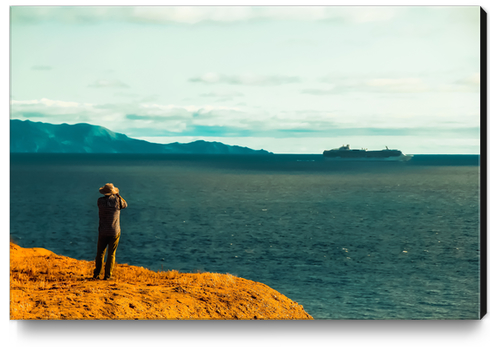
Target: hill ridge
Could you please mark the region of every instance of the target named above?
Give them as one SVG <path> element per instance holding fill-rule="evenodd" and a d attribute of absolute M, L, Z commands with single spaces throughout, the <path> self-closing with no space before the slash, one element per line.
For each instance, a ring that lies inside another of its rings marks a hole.
<path fill-rule="evenodd" d="M 216 141 L 211 142 L 200 140 L 188 143 L 181 143 L 175 142 L 167 144 L 154 143 L 129 137 L 125 134 L 114 132 L 104 127 L 87 123 L 79 123 L 71 125 L 66 123 L 55 124 L 26 120 L 10 119 L 10 153 L 128 153 L 197 154 L 230 154 L 235 155 L 258 154 L 273 154 L 264 150 L 255 150 L 245 147 L 224 144 Z"/>

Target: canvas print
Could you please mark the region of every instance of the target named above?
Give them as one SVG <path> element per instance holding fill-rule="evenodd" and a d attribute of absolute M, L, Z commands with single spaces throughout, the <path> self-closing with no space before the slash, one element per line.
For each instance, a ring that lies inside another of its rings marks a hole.
<path fill-rule="evenodd" d="M 480 221 L 480 158 L 481 30 L 486 15 L 479 6 L 11 6 L 10 11 L 10 320 L 35 320 L 465 320 L 479 319 L 485 313 L 482 307 Z"/>

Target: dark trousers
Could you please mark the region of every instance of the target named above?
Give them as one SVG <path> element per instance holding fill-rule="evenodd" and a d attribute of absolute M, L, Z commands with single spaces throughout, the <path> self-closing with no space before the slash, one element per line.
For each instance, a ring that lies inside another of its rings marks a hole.
<path fill-rule="evenodd" d="M 95 263 L 94 277 L 98 278 L 100 274 L 102 267 L 106 250 L 108 248 L 108 253 L 107 260 L 105 266 L 105 271 L 104 278 L 111 278 L 114 267 L 115 261 L 115 256 L 119 241 L 120 234 L 116 236 L 99 236 L 97 246 L 97 253 Z"/>

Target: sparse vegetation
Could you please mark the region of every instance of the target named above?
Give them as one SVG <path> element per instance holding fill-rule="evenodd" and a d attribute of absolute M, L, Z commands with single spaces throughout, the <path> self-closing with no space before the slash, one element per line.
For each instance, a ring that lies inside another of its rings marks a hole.
<path fill-rule="evenodd" d="M 181 273 L 175 270 L 156 272 L 140 267 L 117 263 L 113 281 L 108 281 L 91 279 L 95 263 L 57 255 L 47 250 L 38 248 L 26 249 L 10 243 L 10 319 L 121 319 L 125 320 L 144 319 L 312 319 L 301 306 L 266 285 L 233 276 L 229 274 L 207 273 Z"/>

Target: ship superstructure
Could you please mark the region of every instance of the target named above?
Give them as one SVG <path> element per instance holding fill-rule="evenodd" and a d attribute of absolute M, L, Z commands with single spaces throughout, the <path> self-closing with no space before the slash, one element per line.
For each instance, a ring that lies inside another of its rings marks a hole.
<path fill-rule="evenodd" d="M 340 147 L 336 149 L 326 150 L 322 153 L 325 159 L 342 159 L 365 160 L 382 160 L 405 161 L 409 160 L 413 157 L 410 155 L 404 155 L 400 150 L 394 149 L 389 149 L 386 145 L 386 149 L 378 150 L 368 150 L 364 148 L 360 149 L 351 149 L 349 144 Z"/>

